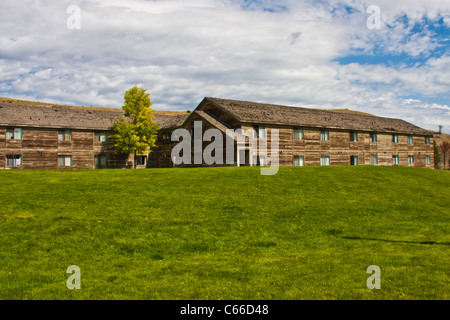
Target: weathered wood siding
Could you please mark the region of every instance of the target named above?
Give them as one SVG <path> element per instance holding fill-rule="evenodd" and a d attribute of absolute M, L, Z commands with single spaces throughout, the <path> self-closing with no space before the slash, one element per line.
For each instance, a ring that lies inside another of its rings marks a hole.
<path fill-rule="evenodd" d="M 128 155 L 122 155 L 115 151 L 113 139 L 108 138 L 106 142 L 94 142 L 94 131 L 86 130 L 72 130 L 72 140 L 58 141 L 58 129 L 34 128 L 22 128 L 22 140 L 6 140 L 6 128 L 0 128 L 0 169 L 91 169 L 95 168 L 94 163 L 94 155 L 106 156 L 107 164 L 104 168 L 119 168 L 130 167 L 133 162 L 133 157 Z M 7 167 L 6 162 L 6 155 L 21 155 L 21 167 Z M 58 167 L 58 156 L 71 156 L 71 167 Z M 104 131 L 108 136 L 112 134 L 112 131 Z"/>

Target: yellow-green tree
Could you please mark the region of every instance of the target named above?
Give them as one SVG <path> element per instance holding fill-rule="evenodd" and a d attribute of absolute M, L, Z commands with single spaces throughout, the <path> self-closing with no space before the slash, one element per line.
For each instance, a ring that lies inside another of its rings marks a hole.
<path fill-rule="evenodd" d="M 111 136 L 115 141 L 116 150 L 124 154 L 134 154 L 134 168 L 136 168 L 136 155 L 149 154 L 156 145 L 157 132 L 159 128 L 154 119 L 153 110 L 150 108 L 152 104 L 146 89 L 135 86 L 126 92 L 124 96 L 124 104 L 122 108 L 124 111 L 124 117 L 119 117 L 114 124 L 114 130 L 115 134 Z"/>

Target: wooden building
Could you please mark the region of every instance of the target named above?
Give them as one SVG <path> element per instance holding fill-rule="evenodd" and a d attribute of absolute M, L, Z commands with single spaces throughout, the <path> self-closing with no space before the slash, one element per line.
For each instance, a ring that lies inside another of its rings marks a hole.
<path fill-rule="evenodd" d="M 118 117 L 123 115 L 123 111 L 119 109 L 73 107 L 57 106 L 36 106 L 12 104 L 0 102 L 0 169 L 84 169 L 107 168 L 132 168 L 134 161 L 134 155 L 126 155 L 118 153 L 114 146 L 115 142 L 108 137 L 113 134 L 113 123 Z M 164 130 L 165 125 L 179 125 L 184 119 L 178 115 L 155 114 L 156 120 Z M 138 168 L 146 168 L 148 163 L 147 155 L 141 155 L 136 158 Z M 187 116 L 184 112 L 181 116 Z"/>
<path fill-rule="evenodd" d="M 178 128 L 190 133 L 193 141 L 195 125 L 201 124 L 200 140 L 208 129 L 216 129 L 221 135 L 223 149 L 215 157 L 222 161 L 212 163 L 196 157 L 217 138 L 202 140 L 200 152 L 193 146 L 190 151 L 192 161 L 177 166 L 265 165 L 275 151 L 281 166 L 342 165 L 392 165 L 434 168 L 433 133 L 402 120 L 355 113 L 350 113 L 316 109 L 292 107 L 206 97 L 193 112 L 155 112 L 155 120 L 159 127 L 157 145 L 148 156 L 142 155 L 136 159 L 139 168 L 154 167 L 175 167 L 172 151 L 178 144 L 172 137 Z M 114 121 L 124 112 L 120 109 L 54 106 L 50 105 L 42 106 L 18 105 L 0 101 L 0 169 L 70 169 L 125 168 L 132 167 L 135 156 L 119 154 L 114 147 L 114 142 L 110 137 Z M 239 130 L 252 133 L 258 143 L 267 142 L 267 150 L 259 148 L 250 148 L 248 141 L 243 143 L 235 136 L 228 135 L 230 130 Z M 272 148 L 271 141 L 273 132 L 279 132 L 278 149 Z M 231 138 L 235 152 L 229 159 L 226 147 Z"/>
<path fill-rule="evenodd" d="M 433 133 L 402 120 L 380 117 L 364 114 L 284 106 L 206 97 L 179 127 L 193 132 L 195 122 L 202 122 L 202 135 L 209 129 L 214 128 L 223 133 L 223 165 L 227 165 L 225 153 L 227 129 L 232 130 L 252 131 L 257 141 L 265 139 L 267 144 L 267 151 L 262 152 L 259 148 L 253 149 L 247 144 L 239 146 L 235 138 L 235 148 L 242 150 L 235 153 L 232 165 L 265 165 L 271 154 L 271 136 L 275 128 L 278 132 L 280 142 L 277 151 L 280 166 L 341 165 L 395 165 L 434 168 Z M 170 156 L 172 148 L 179 142 L 171 141 L 172 128 L 167 128 L 160 131 L 159 148 L 153 151 L 149 167 L 174 166 Z M 199 163 L 181 164 L 181 166 L 205 166 L 216 165 L 203 162 Z M 210 143 L 202 141 L 203 149 Z M 195 151 L 191 148 L 193 160 Z"/>

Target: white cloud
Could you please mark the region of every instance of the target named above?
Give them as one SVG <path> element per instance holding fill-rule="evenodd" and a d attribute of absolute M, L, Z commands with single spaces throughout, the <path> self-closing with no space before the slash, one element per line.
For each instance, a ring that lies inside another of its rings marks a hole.
<path fill-rule="evenodd" d="M 300 106 L 346 108 L 409 119 L 414 123 L 433 129 L 449 115 L 445 104 L 435 105 L 426 101 L 426 97 L 447 96 L 450 83 L 450 57 L 446 55 L 429 59 L 420 66 L 397 65 L 391 67 L 383 65 L 338 64 L 334 59 L 359 50 L 370 52 L 377 44 L 384 52 L 406 53 L 412 56 L 427 55 L 436 45 L 429 31 L 410 36 L 411 27 L 396 21 L 405 13 L 411 21 L 419 21 L 425 15 L 432 19 L 442 15 L 448 25 L 450 8 L 447 1 L 377 1 L 381 9 L 384 26 L 379 30 L 368 30 L 366 25 L 368 1 L 258 1 L 247 7 L 246 2 L 230 0 L 126 1 L 115 0 L 71 1 L 18 1 L 3 0 L 0 5 L 0 95 L 61 103 L 121 107 L 124 91 L 136 84 L 149 89 L 155 108 L 177 110 L 194 109 L 204 96 L 211 96 L 259 101 Z M 81 30 L 68 30 L 66 26 L 66 7 L 75 4 L 81 8 Z M 353 14 L 345 7 L 354 7 Z M 388 22 L 393 28 L 386 28 Z"/>

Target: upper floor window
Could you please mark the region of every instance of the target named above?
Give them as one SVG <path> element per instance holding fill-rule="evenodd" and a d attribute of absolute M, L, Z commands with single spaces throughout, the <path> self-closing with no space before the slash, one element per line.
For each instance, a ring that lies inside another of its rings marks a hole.
<path fill-rule="evenodd" d="M 171 132 L 165 132 L 164 131 L 163 136 L 162 138 L 164 142 L 170 142 L 171 140 Z"/>
<path fill-rule="evenodd" d="M 410 135 L 408 137 L 408 144 L 413 144 L 413 137 L 414 136 Z"/>
<path fill-rule="evenodd" d="M 259 125 L 258 126 L 254 126 L 255 139 L 256 138 L 266 138 L 266 130 L 265 126 Z"/>
<path fill-rule="evenodd" d="M 6 155 L 6 166 L 9 167 L 20 167 L 21 165 L 21 155 Z"/>
<path fill-rule="evenodd" d="M 70 130 L 59 130 L 58 133 L 58 140 L 61 141 L 71 141 L 72 139 L 72 131 Z"/>
<path fill-rule="evenodd" d="M 304 138 L 304 132 L 303 128 L 294 128 L 294 140 L 303 140 Z"/>
<path fill-rule="evenodd" d="M 20 128 L 14 128 L 12 129 L 6 129 L 6 139 L 9 140 L 22 140 L 22 129 Z"/>
<path fill-rule="evenodd" d="M 320 135 L 320 140 L 323 141 L 329 141 L 330 139 L 329 130 L 323 129 L 325 130 L 321 130 Z"/>
<path fill-rule="evenodd" d="M 106 142 L 107 140 L 107 134 L 104 132 L 95 132 L 94 135 L 94 141 L 97 142 Z"/>
<path fill-rule="evenodd" d="M 370 133 L 370 142 L 372 143 L 376 143 L 377 141 L 377 133 Z"/>
<path fill-rule="evenodd" d="M 398 134 L 393 134 L 392 137 L 392 142 L 394 143 L 398 143 Z"/>
<path fill-rule="evenodd" d="M 394 134 L 393 133 L 392 138 L 393 143 L 398 143 L 398 134 Z"/>
<path fill-rule="evenodd" d="M 359 141 L 358 140 L 358 136 L 357 132 L 353 131 L 351 131 L 350 134 L 350 141 L 353 142 Z"/>
<path fill-rule="evenodd" d="M 426 136 L 425 139 L 425 144 L 430 144 L 430 140 L 431 140 L 429 136 Z"/>

